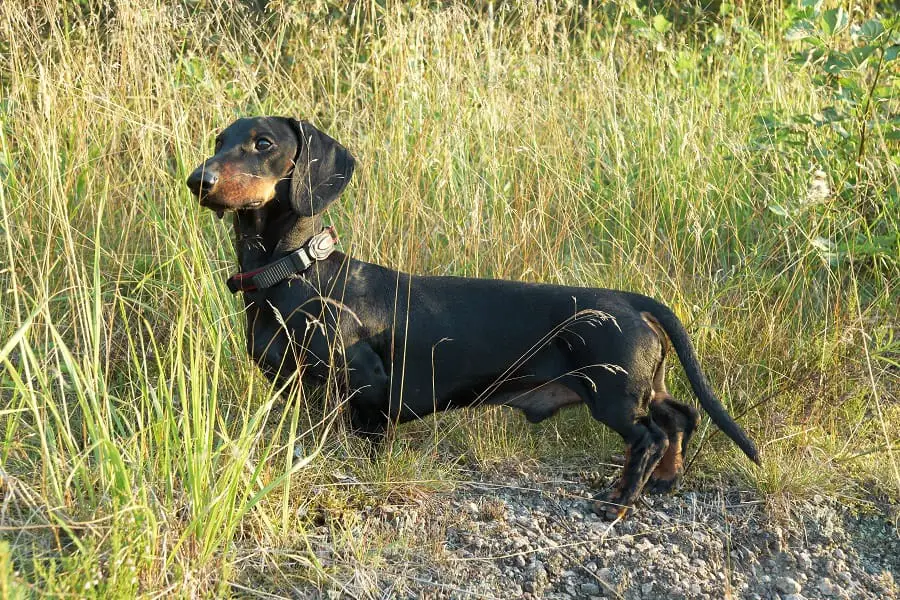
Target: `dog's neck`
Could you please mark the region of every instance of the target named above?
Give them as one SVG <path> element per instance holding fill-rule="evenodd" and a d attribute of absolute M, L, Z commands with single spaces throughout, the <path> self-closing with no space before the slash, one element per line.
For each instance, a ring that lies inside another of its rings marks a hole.
<path fill-rule="evenodd" d="M 272 202 L 262 208 L 251 210 L 241 210 L 234 213 L 233 221 L 236 251 L 241 271 L 245 272 L 258 268 L 283 256 L 300 247 L 308 240 L 322 230 L 322 220 L 318 215 L 301 218 L 289 208 L 277 202 Z"/>

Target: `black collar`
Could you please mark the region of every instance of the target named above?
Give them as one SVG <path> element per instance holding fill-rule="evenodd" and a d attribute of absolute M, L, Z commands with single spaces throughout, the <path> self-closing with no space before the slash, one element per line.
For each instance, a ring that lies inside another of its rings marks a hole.
<path fill-rule="evenodd" d="M 326 259 L 334 250 L 338 237 L 333 226 L 325 226 L 321 232 L 313 236 L 299 248 L 280 258 L 257 269 L 232 275 L 227 281 L 227 285 L 232 293 L 254 291 L 271 287 L 290 277 L 301 274 L 317 261 Z"/>

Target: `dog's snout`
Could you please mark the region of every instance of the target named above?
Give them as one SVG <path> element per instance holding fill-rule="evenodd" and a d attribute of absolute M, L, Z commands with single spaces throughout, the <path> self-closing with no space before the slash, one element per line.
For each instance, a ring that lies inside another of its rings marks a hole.
<path fill-rule="evenodd" d="M 194 195 L 199 196 L 203 193 L 209 193 L 215 186 L 218 181 L 218 174 L 204 165 L 195 170 L 189 177 L 186 184 Z"/>

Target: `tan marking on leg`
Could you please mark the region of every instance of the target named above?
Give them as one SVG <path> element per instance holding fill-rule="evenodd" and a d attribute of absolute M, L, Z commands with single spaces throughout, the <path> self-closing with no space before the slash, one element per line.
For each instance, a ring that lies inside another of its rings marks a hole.
<path fill-rule="evenodd" d="M 671 439 L 666 452 L 663 457 L 654 470 L 652 476 L 656 479 L 666 481 L 672 481 L 680 474 L 682 467 L 683 460 L 681 451 L 683 432 L 676 432 L 675 439 Z"/>
<path fill-rule="evenodd" d="M 654 390 L 651 398 L 651 402 L 657 404 L 661 404 L 668 400 L 673 400 L 674 398 L 665 390 L 660 391 Z"/>
<path fill-rule="evenodd" d="M 662 351 L 663 359 L 669 353 L 670 347 L 670 341 L 661 323 L 649 312 L 641 312 L 641 317 L 650 328 L 656 333 L 660 340 L 662 347 Z"/>

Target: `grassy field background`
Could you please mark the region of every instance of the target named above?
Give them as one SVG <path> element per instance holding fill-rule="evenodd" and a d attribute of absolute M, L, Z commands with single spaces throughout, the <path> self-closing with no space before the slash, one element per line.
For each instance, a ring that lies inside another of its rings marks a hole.
<path fill-rule="evenodd" d="M 450 414 L 402 427 L 390 447 L 371 463 L 333 417 L 337 398 L 296 397 L 287 403 L 250 364 L 244 350 L 241 304 L 223 285 L 234 266 L 229 228 L 198 208 L 183 181 L 211 150 L 214 133 L 239 115 L 270 114 L 304 117 L 348 146 L 359 161 L 353 182 L 325 217 L 337 225 L 345 250 L 362 259 L 418 273 L 494 277 L 629 289 L 662 298 L 684 319 L 713 387 L 761 447 L 764 466 L 758 469 L 705 423 L 692 450 L 702 449 L 688 477 L 688 486 L 733 484 L 758 491 L 776 514 L 788 514 L 791 500 L 819 493 L 871 511 L 900 503 L 900 282 L 900 150 L 891 129 L 858 129 L 875 114 L 898 115 L 896 61 L 858 70 L 871 101 L 841 123 L 852 145 L 834 124 L 795 123 L 793 142 L 779 140 L 770 120 L 820 114 L 833 102 L 812 69 L 789 60 L 803 45 L 787 34 L 798 9 L 789 3 L 577 3 L 327 2 L 218 5 L 210 2 L 4 0 L 0 6 L 0 587 L 4 592 L 129 596 L 228 594 L 250 569 L 269 579 L 318 585 L 378 568 L 380 546 L 406 542 L 359 535 L 357 509 L 401 498 L 443 493 L 466 475 L 461 466 L 490 469 L 507 462 L 529 460 L 603 470 L 620 441 L 575 409 L 534 428 L 503 408 Z M 344 570 L 322 563 L 307 530 L 318 519 L 328 519 Z M 890 3 L 844 4 L 850 26 L 887 12 Z M 674 395 L 692 399 L 680 368 L 674 367 Z M 831 42 L 851 47 L 851 26 Z M 363 493 L 341 480 L 369 482 Z"/>

